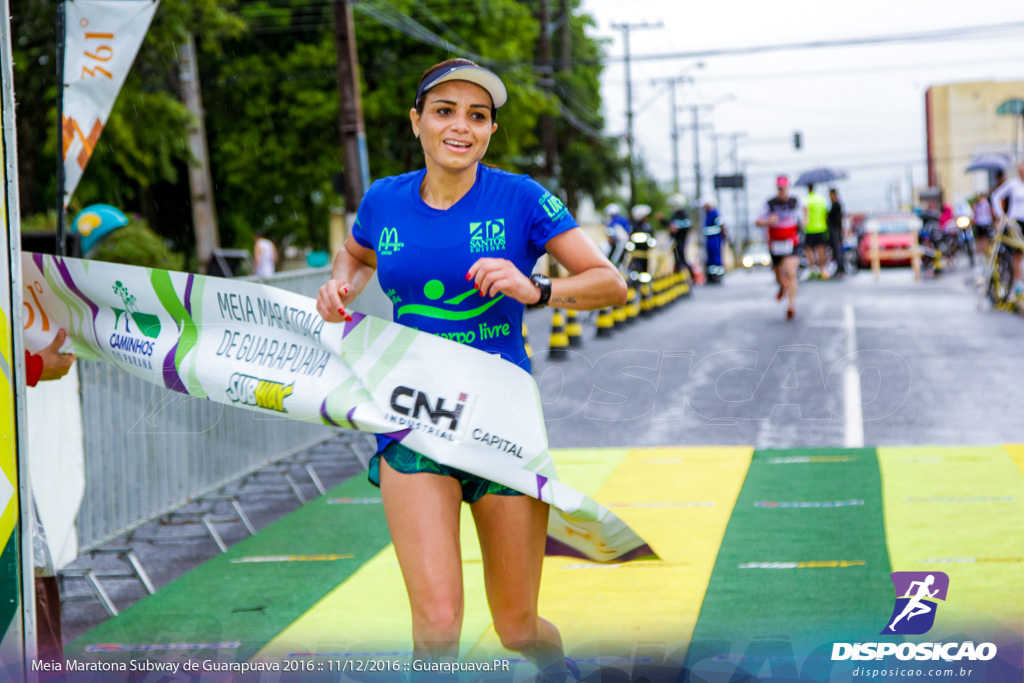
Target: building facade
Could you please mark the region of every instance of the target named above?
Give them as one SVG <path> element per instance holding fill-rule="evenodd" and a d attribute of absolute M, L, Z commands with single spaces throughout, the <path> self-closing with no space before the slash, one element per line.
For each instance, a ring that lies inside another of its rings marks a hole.
<path fill-rule="evenodd" d="M 928 185 L 942 189 L 943 201 L 947 203 L 962 202 L 991 187 L 995 173 L 983 171 L 966 171 L 967 167 L 978 157 L 990 155 L 1001 156 L 1006 160 L 1010 174 L 1013 164 L 1024 159 L 1024 120 L 1020 114 L 1001 114 L 996 111 L 1015 110 L 1024 105 L 1024 81 L 985 81 L 936 85 L 928 88 L 925 95 Z M 1014 100 L 1022 102 L 1019 106 L 1013 104 Z"/>

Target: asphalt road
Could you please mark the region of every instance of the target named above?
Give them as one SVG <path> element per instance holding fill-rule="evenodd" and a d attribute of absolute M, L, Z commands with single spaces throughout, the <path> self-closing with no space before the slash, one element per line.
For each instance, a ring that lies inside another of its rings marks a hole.
<path fill-rule="evenodd" d="M 592 324 L 584 326 L 584 343 L 559 362 L 547 360 L 550 311 L 530 311 L 527 318 L 534 355 L 533 375 L 540 385 L 551 447 L 730 444 L 769 448 L 845 446 L 991 444 L 1024 441 L 1024 384 L 1019 381 L 1024 318 L 980 308 L 966 270 L 915 283 L 910 269 L 884 269 L 878 281 L 866 270 L 840 281 L 801 282 L 795 321 L 784 321 L 785 304 L 774 301 L 776 286 L 769 269 L 730 273 L 722 285 L 697 287 L 689 299 L 684 298 L 606 338 L 597 339 Z"/>

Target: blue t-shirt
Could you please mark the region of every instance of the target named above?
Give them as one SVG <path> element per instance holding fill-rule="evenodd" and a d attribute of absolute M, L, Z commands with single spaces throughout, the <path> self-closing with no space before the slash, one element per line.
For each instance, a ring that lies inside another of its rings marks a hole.
<path fill-rule="evenodd" d="M 373 183 L 361 202 L 352 236 L 359 244 L 376 252 L 378 278 L 383 291 L 394 302 L 394 322 L 454 340 L 502 357 L 530 371 L 522 336 L 524 305 L 500 293 L 492 298 L 483 298 L 465 278 L 471 266 L 481 257 L 506 258 L 528 277 L 551 238 L 578 225 L 560 200 L 529 177 L 494 169 L 479 164 L 474 185 L 467 194 L 447 210 L 434 209 L 422 201 L 420 189 L 426 170 L 381 179 Z"/>

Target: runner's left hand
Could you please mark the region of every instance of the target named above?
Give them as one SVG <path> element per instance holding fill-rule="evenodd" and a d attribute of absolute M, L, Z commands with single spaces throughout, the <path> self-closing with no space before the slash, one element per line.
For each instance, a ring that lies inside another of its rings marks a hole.
<path fill-rule="evenodd" d="M 525 275 L 509 260 L 497 258 L 481 258 L 475 262 L 466 275 L 466 280 L 473 280 L 481 296 L 492 298 L 500 294 L 504 294 L 517 301 L 528 305 L 536 303 L 539 299 L 540 293 L 538 289 L 529 278 Z"/>

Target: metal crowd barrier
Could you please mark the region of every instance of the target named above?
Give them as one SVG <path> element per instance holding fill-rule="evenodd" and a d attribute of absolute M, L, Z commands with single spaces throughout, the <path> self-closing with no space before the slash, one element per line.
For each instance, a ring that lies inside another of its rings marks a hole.
<path fill-rule="evenodd" d="M 327 439 L 337 432 L 333 428 L 277 418 L 181 395 L 148 383 L 105 363 L 79 361 L 85 454 L 85 493 L 77 524 L 81 552 L 89 551 L 269 463 L 276 462 Z M 283 272 L 264 283 L 313 297 L 329 276 L 329 268 Z"/>

